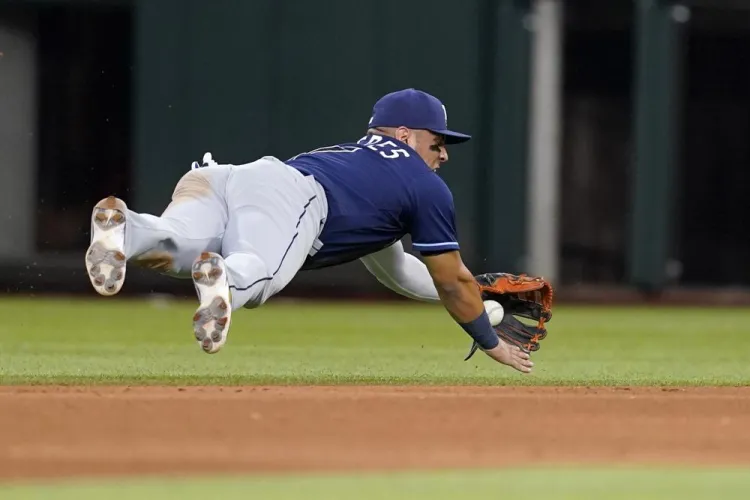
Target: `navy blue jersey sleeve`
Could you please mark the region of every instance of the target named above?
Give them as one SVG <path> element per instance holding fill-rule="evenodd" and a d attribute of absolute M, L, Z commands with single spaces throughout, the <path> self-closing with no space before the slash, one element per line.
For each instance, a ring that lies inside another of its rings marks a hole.
<path fill-rule="evenodd" d="M 449 189 L 442 179 L 435 174 L 419 178 L 412 186 L 412 201 L 409 231 L 411 235 L 413 249 L 421 253 L 455 250 L 459 249 L 455 220 L 455 213 L 453 197 Z"/>

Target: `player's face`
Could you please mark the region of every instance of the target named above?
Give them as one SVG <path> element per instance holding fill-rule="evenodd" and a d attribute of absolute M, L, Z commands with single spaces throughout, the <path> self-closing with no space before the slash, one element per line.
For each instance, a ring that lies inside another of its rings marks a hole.
<path fill-rule="evenodd" d="M 411 148 L 415 150 L 431 169 L 436 170 L 440 168 L 441 164 L 448 161 L 448 155 L 444 137 L 425 130 L 411 130 L 408 138 L 406 142 Z"/>

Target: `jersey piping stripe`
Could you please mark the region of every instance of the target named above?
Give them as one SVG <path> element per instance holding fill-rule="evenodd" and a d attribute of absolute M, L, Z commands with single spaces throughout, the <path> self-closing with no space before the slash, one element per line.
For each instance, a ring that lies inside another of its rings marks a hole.
<path fill-rule="evenodd" d="M 254 282 L 246 287 L 240 287 L 230 286 L 230 288 L 239 291 L 245 291 L 251 288 L 260 282 L 272 280 L 279 271 L 288 253 L 299 234 L 298 230 L 292 238 L 284 253 L 278 266 L 271 276 L 258 279 Z M 303 208 L 303 210 L 298 219 L 298 221 L 295 227 L 298 229 L 302 219 L 311 203 L 317 198 L 317 195 L 310 198 Z"/>
<path fill-rule="evenodd" d="M 412 243 L 412 246 L 419 247 L 432 247 L 445 246 L 452 245 L 456 246 L 459 244 L 456 242 L 443 242 L 441 243 L 432 243 L 428 244 L 416 243 Z"/>

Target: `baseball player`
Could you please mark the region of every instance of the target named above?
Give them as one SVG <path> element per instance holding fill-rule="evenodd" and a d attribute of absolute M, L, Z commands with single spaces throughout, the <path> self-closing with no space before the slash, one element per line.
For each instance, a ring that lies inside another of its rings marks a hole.
<path fill-rule="evenodd" d="M 447 145 L 469 141 L 470 136 L 447 129 L 447 109 L 436 97 L 412 88 L 387 94 L 375 103 L 365 136 L 356 142 L 340 144 L 300 154 L 286 161 L 268 156 L 243 165 L 217 164 L 208 154 L 178 181 L 171 202 L 160 216 L 134 212 L 119 198 L 109 197 L 98 202 L 92 212 L 91 243 L 84 260 L 95 291 L 106 296 L 117 294 L 124 283 L 127 262 L 178 277 L 192 277 L 200 304 L 193 318 L 195 338 L 206 353 L 215 353 L 225 345 L 233 310 L 258 307 L 286 286 L 298 271 L 325 268 L 359 259 L 383 285 L 402 295 L 420 301 L 439 302 L 474 341 L 474 351 L 478 346 L 491 358 L 526 374 L 533 369 L 528 349 L 502 339 L 489 321 L 478 282 L 462 261 L 456 232 L 453 200 L 449 188 L 435 172 L 449 159 Z M 410 233 L 414 249 L 422 258 L 405 252 L 400 239 Z"/>

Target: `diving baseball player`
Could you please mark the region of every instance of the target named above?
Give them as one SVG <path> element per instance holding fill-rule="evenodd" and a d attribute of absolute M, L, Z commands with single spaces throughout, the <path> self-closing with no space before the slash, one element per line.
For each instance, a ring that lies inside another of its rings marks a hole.
<path fill-rule="evenodd" d="M 200 304 L 193 318 L 195 338 L 206 353 L 215 353 L 225 345 L 233 310 L 258 307 L 284 288 L 300 270 L 318 269 L 358 260 L 383 284 L 397 293 L 419 301 L 439 302 L 474 341 L 472 352 L 478 347 L 493 359 L 527 374 L 534 366 L 529 356 L 545 333 L 543 322 L 549 319 L 550 295 L 543 308 L 534 312 L 524 294 L 540 287 L 523 285 L 541 280 L 499 273 L 483 275 L 481 282 L 463 265 L 455 226 L 454 205 L 450 190 L 436 172 L 448 159 L 447 145 L 469 141 L 470 136 L 447 129 L 447 110 L 437 98 L 419 90 L 407 89 L 387 94 L 375 103 L 365 136 L 355 143 L 344 143 L 300 154 L 284 162 L 271 156 L 243 165 L 217 164 L 208 154 L 177 182 L 170 204 L 160 216 L 134 212 L 119 198 L 109 197 L 97 203 L 92 212 L 91 243 L 84 260 L 95 291 L 106 296 L 117 294 L 124 283 L 127 262 L 174 276 L 192 276 Z M 492 326 L 482 300 L 488 297 L 514 297 L 503 302 L 510 325 L 510 334 Z M 508 312 L 540 320 L 539 328 L 525 327 Z M 422 258 L 405 252 L 400 239 L 410 233 L 414 249 Z"/>

